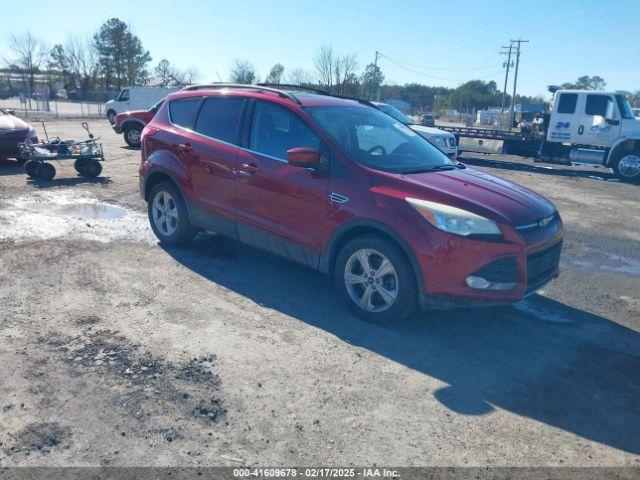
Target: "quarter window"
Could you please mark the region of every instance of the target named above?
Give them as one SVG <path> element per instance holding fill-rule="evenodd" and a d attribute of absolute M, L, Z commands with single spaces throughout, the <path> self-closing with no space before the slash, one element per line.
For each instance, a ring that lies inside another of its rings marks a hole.
<path fill-rule="evenodd" d="M 586 102 L 585 113 L 588 115 L 601 116 L 606 117 L 607 115 L 608 109 L 610 109 L 609 103 L 613 103 L 613 99 L 609 95 L 592 94 L 588 94 Z"/>
<path fill-rule="evenodd" d="M 285 108 L 273 104 L 258 102 L 255 107 L 250 140 L 250 149 L 279 159 L 286 160 L 286 152 L 292 148 L 303 147 L 320 148 L 320 139 L 297 116 Z"/>
<path fill-rule="evenodd" d="M 195 127 L 195 131 L 203 135 L 232 144 L 238 144 L 238 137 L 239 125 L 244 99 L 237 97 L 221 98 L 210 98 L 206 100 L 198 116 Z"/>
<path fill-rule="evenodd" d="M 558 113 L 565 114 L 571 114 L 575 113 L 577 101 L 577 94 L 573 93 L 564 93 L 560 95 L 558 106 Z"/>
<path fill-rule="evenodd" d="M 200 98 L 189 98 L 182 100 L 176 100 L 169 103 L 169 113 L 171 122 L 176 125 L 187 128 L 191 128 L 196 110 L 200 102 Z"/>

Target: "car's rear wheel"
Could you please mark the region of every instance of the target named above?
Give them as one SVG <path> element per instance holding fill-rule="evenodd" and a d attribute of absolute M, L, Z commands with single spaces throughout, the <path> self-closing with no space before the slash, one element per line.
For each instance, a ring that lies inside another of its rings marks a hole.
<path fill-rule="evenodd" d="M 183 198 L 176 186 L 169 182 L 163 182 L 154 186 L 149 194 L 148 209 L 148 214 L 150 223 L 153 230 L 160 242 L 171 245 L 184 245 L 190 242 L 194 237 L 196 232 L 189 221 L 187 209 Z"/>
<path fill-rule="evenodd" d="M 116 112 L 112 110 L 109 110 L 107 113 L 107 118 L 111 125 L 112 123 L 112 126 L 115 122 Z"/>
<path fill-rule="evenodd" d="M 133 125 L 125 128 L 124 135 L 125 142 L 130 146 L 136 148 L 140 147 L 141 143 L 141 138 L 142 126 L 138 125 Z"/>
<path fill-rule="evenodd" d="M 406 257 L 396 244 L 385 238 L 373 235 L 366 235 L 350 240 L 340 251 L 336 260 L 334 272 L 336 285 L 345 300 L 354 313 L 365 320 L 380 323 L 398 321 L 411 314 L 416 309 L 416 284 L 411 266 Z"/>

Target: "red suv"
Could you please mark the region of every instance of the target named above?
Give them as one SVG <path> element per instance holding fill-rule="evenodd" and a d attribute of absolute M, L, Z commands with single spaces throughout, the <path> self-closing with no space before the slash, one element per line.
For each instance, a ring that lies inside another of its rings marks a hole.
<path fill-rule="evenodd" d="M 171 95 L 142 133 L 142 162 L 139 169 L 141 196 L 147 201 L 150 224 L 162 244 L 187 244 L 198 230 L 211 230 L 333 275 L 339 292 L 358 315 L 373 322 L 400 319 L 418 308 L 517 302 L 557 276 L 562 240 L 562 221 L 552 202 L 521 186 L 452 161 L 422 137 L 367 102 L 290 89 L 286 90 L 255 86 L 213 85 L 188 87 Z"/>
<path fill-rule="evenodd" d="M 140 147 L 141 137 L 141 133 L 144 128 L 153 118 L 164 101 L 164 98 L 147 110 L 134 110 L 121 113 L 115 116 L 113 127 L 114 131 L 118 134 L 123 134 L 125 142 L 130 146 L 135 148 Z"/>

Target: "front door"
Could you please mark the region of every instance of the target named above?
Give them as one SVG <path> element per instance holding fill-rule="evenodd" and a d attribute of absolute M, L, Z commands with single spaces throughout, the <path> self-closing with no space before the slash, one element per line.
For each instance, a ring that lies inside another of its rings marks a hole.
<path fill-rule="evenodd" d="M 323 242 L 323 232 L 327 207 L 328 173 L 291 165 L 286 162 L 286 151 L 298 147 L 308 147 L 320 149 L 320 140 L 298 116 L 289 110 L 273 103 L 258 101 L 255 105 L 250 132 L 248 149 L 240 151 L 238 162 L 237 200 L 238 234 L 242 241 L 312 266 L 317 266 Z"/>

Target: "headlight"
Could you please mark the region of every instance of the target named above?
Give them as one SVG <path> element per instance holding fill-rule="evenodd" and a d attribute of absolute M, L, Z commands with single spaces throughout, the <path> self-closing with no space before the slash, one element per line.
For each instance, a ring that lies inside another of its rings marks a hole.
<path fill-rule="evenodd" d="M 443 231 L 463 236 L 476 235 L 489 235 L 500 236 L 501 232 L 497 224 L 493 221 L 462 209 L 446 205 L 419 199 L 410 198 L 406 198 L 407 202 L 418 211 L 419 214 L 435 227 Z"/>
<path fill-rule="evenodd" d="M 445 146 L 444 137 L 432 136 L 430 138 L 429 136 L 429 141 L 434 144 L 440 146 Z"/>

